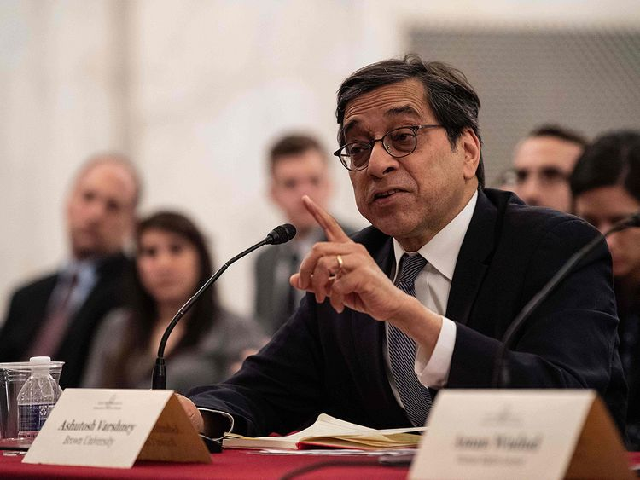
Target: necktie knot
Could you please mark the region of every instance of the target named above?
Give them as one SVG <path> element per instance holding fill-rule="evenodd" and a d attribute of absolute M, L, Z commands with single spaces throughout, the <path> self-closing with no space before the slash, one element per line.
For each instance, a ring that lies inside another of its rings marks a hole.
<path fill-rule="evenodd" d="M 415 280 L 420 272 L 426 265 L 428 263 L 426 259 L 419 254 L 411 255 L 405 253 L 401 258 L 399 266 L 399 273 L 395 282 L 397 287 L 412 296 L 416 296 L 415 287 Z"/>

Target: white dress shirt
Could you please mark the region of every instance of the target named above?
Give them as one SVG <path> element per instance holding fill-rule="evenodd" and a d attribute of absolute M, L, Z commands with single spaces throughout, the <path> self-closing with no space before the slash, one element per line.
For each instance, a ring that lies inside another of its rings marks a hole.
<path fill-rule="evenodd" d="M 457 258 L 474 211 L 478 195 L 477 190 L 462 211 L 447 225 L 416 253 L 420 254 L 429 262 L 416 277 L 416 298 L 425 306 L 434 312 L 442 316 L 443 320 L 441 331 L 431 357 L 427 356 L 423 347 L 417 345 L 415 369 L 418 380 L 424 385 L 433 388 L 443 387 L 447 381 L 450 369 L 452 356 L 457 334 L 456 323 L 445 317 L 453 274 L 457 263 Z M 399 270 L 399 260 L 405 252 L 395 238 L 393 246 L 396 263 L 396 277 Z M 390 373 L 390 358 L 386 346 L 385 351 L 388 367 Z M 392 376 L 388 376 L 397 398 L 398 398 Z"/>

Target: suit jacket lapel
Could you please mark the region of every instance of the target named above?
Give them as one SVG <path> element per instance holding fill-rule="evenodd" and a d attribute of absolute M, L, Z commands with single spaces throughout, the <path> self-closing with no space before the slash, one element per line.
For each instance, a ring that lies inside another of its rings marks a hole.
<path fill-rule="evenodd" d="M 494 248 L 495 233 L 497 214 L 497 209 L 486 196 L 483 191 L 479 189 L 476 207 L 457 259 L 445 316 L 454 321 L 464 324 L 468 322 L 471 310 L 487 269 L 487 265 Z"/>
<path fill-rule="evenodd" d="M 365 396 L 372 399 L 370 406 L 374 415 L 383 416 L 393 424 L 402 425 L 407 423 L 406 417 L 396 401 L 388 381 L 385 361 L 382 350 L 385 333 L 385 323 L 376 321 L 367 315 L 350 310 L 345 310 L 351 317 L 354 359 L 354 364 L 358 366 L 360 377 L 364 381 L 360 383 L 366 389 Z M 371 254 L 378 265 L 388 276 L 392 276 L 395 263 L 392 251 L 392 238 L 372 229 L 367 237 L 361 241 Z M 361 240 L 358 235 L 354 240 Z"/>
<path fill-rule="evenodd" d="M 376 369 L 374 378 L 381 378 L 386 379 L 386 375 L 384 367 L 384 359 L 382 355 L 382 351 L 383 339 L 385 334 L 384 323 L 373 320 L 370 316 L 357 312 L 349 310 L 353 315 L 352 327 L 355 341 L 356 354 L 361 369 L 371 372 L 372 367 Z M 383 237 L 377 237 L 378 245 L 365 245 L 380 268 L 389 276 L 391 275 L 393 268 L 392 242 L 391 238 L 378 232 Z M 375 356 L 375 361 L 371 362 L 372 345 L 376 346 L 373 352 Z"/>
<path fill-rule="evenodd" d="M 368 315 L 357 312 L 353 312 L 353 334 L 358 341 L 355 342 L 356 348 L 360 349 L 357 356 L 361 363 L 361 367 L 370 371 L 371 367 L 371 345 L 377 345 L 381 348 L 376 348 L 374 353 L 376 357 L 375 366 L 384 365 L 384 360 L 382 357 L 382 344 L 385 333 L 384 326 L 384 322 L 379 322 L 374 320 Z M 371 244 L 365 245 L 378 265 L 387 276 L 391 276 L 394 267 L 393 244 L 391 238 L 377 231 L 382 236 L 377 238 L 380 243 L 376 246 Z M 387 378 L 383 371 L 378 373 L 384 373 L 383 377 Z"/>

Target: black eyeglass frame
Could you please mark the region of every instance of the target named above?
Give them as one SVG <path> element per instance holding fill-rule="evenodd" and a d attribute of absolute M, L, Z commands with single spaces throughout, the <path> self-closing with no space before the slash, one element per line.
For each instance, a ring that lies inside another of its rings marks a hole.
<path fill-rule="evenodd" d="M 368 141 L 360 141 L 350 142 L 342 146 L 334 152 L 334 155 L 338 157 L 342 165 L 349 171 L 360 171 L 366 169 L 369 163 L 369 159 L 372 151 L 376 143 L 380 142 L 388 154 L 396 159 L 403 158 L 413 153 L 417 147 L 417 132 L 423 129 L 444 128 L 444 126 L 439 124 L 422 124 L 420 125 L 409 125 L 395 128 L 385 133 L 382 137 Z M 391 146 L 387 145 L 384 140 L 392 133 L 403 129 L 408 129 L 412 131 L 415 142 L 412 150 L 401 155 L 396 155 L 391 152 Z M 368 147 L 369 155 L 363 165 L 357 168 L 350 168 L 348 165 L 348 160 L 342 157 L 350 157 L 350 155 L 340 153 L 345 149 L 345 148 L 357 144 Z"/>

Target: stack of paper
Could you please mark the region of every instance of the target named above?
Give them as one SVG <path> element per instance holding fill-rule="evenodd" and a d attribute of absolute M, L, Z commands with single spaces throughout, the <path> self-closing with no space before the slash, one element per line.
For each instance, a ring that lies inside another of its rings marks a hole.
<path fill-rule="evenodd" d="M 426 427 L 419 427 L 378 430 L 336 419 L 324 413 L 319 415 L 315 423 L 303 431 L 284 437 L 244 437 L 232 434 L 224 439 L 224 448 L 269 448 L 292 449 L 325 447 L 323 448 L 345 448 L 378 449 L 417 447 L 420 440 L 420 435 L 408 432 L 426 432 Z"/>

